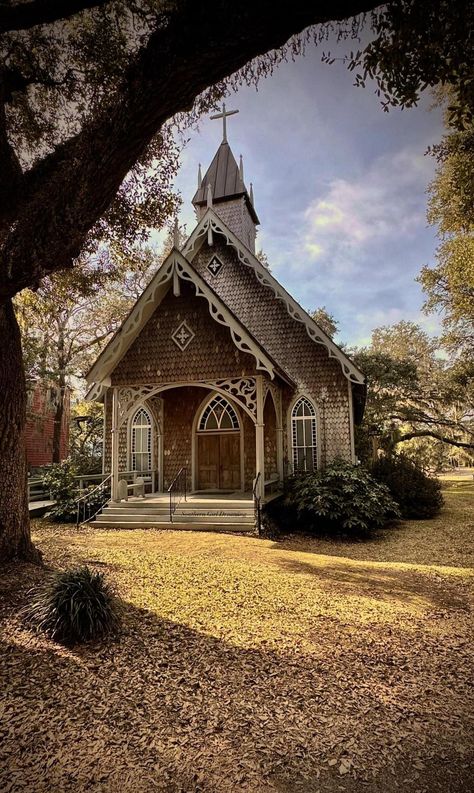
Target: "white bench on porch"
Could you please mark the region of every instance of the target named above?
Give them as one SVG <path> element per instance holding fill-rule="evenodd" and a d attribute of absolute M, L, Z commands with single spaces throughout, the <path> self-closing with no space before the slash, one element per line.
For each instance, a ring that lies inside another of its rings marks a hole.
<path fill-rule="evenodd" d="M 129 494 L 145 498 L 145 481 L 144 477 L 136 477 L 133 482 L 129 483 L 126 479 L 121 479 L 118 481 L 117 492 L 118 499 L 119 501 L 123 500 L 128 501 Z"/>

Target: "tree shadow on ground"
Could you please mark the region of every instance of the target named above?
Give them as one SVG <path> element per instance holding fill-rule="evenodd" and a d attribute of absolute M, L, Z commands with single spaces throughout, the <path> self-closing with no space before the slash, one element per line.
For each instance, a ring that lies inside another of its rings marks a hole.
<path fill-rule="evenodd" d="M 140 793 L 145 790 L 173 793 L 222 793 L 236 790 L 257 793 L 299 789 L 290 780 L 315 779 L 315 789 L 355 791 L 327 760 L 351 753 L 360 782 L 368 767 L 386 769 L 415 753 L 422 753 L 429 737 L 431 750 L 439 738 L 439 721 L 426 722 L 433 709 L 429 701 L 418 703 L 419 724 L 414 713 L 412 686 L 395 700 L 385 697 L 386 667 L 350 665 L 351 648 L 341 647 L 330 637 L 338 628 L 316 624 L 320 641 L 314 655 L 240 646 L 160 617 L 155 613 L 127 602 L 121 638 L 100 645 L 66 649 L 30 632 L 18 621 L 18 609 L 28 588 L 24 582 L 17 588 L 20 595 L 5 606 L 0 671 L 5 730 L 0 746 L 0 790 L 46 792 L 58 790 L 68 793 L 86 789 L 94 793 Z M 399 724 L 404 723 L 404 742 L 397 751 L 392 740 Z M 406 793 L 420 789 L 420 779 L 411 779 L 403 786 Z M 433 668 L 432 693 L 444 682 Z M 429 792 L 444 791 L 446 786 L 436 783 Z M 456 718 L 457 742 L 459 738 L 459 713 Z M 419 723 L 425 724 L 421 742 Z M 391 793 L 386 784 L 377 790 Z M 322 778 L 316 783 L 316 770 Z"/>
<path fill-rule="evenodd" d="M 322 585 L 334 592 L 334 587 L 344 594 L 350 593 L 375 597 L 389 601 L 397 600 L 409 604 L 419 604 L 421 599 L 426 606 L 437 609 L 470 610 L 469 604 L 466 597 L 462 597 L 455 585 L 450 585 L 444 580 L 440 582 L 422 573 L 418 573 L 408 570 L 359 564 L 351 562 L 325 563 L 319 559 L 317 564 L 294 559 L 278 558 L 275 562 L 281 569 L 295 574 L 316 577 Z"/>

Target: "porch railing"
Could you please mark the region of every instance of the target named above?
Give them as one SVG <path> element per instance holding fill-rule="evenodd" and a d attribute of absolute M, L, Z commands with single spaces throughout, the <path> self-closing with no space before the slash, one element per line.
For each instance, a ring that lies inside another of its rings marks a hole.
<path fill-rule="evenodd" d="M 258 472 L 253 484 L 253 497 L 254 503 L 255 521 L 258 535 L 261 533 L 261 497 L 259 494 L 259 484 L 261 476 L 261 472 Z"/>
<path fill-rule="evenodd" d="M 182 467 L 177 474 L 171 483 L 168 489 L 169 497 L 169 508 L 170 522 L 173 522 L 173 516 L 181 500 L 187 501 L 187 467 Z"/>
<path fill-rule="evenodd" d="M 110 498 L 111 492 L 111 483 L 112 475 L 110 474 L 102 481 L 96 487 L 81 495 L 77 500 L 76 526 L 90 521 L 101 511 Z"/>

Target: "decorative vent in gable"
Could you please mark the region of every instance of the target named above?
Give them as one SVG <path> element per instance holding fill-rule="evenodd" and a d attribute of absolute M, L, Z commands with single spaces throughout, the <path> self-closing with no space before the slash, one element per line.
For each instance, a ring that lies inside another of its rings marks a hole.
<path fill-rule="evenodd" d="M 217 255 L 213 255 L 207 266 L 208 270 L 215 278 L 224 266 L 223 262 L 219 259 Z"/>
<path fill-rule="evenodd" d="M 173 333 L 171 337 L 180 350 L 183 352 L 190 343 L 196 334 L 191 330 L 184 320 Z"/>

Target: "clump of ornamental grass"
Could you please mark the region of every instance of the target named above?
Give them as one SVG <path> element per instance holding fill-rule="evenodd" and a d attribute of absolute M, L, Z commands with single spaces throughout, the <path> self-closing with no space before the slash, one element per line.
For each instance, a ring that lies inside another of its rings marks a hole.
<path fill-rule="evenodd" d="M 103 574 L 84 567 L 51 574 L 41 588 L 34 591 L 30 602 L 24 610 L 24 617 L 39 632 L 43 632 L 50 638 L 61 643 L 70 645 L 83 643 L 101 639 L 116 632 L 120 625 L 120 605 L 110 586 L 105 580 Z"/>

